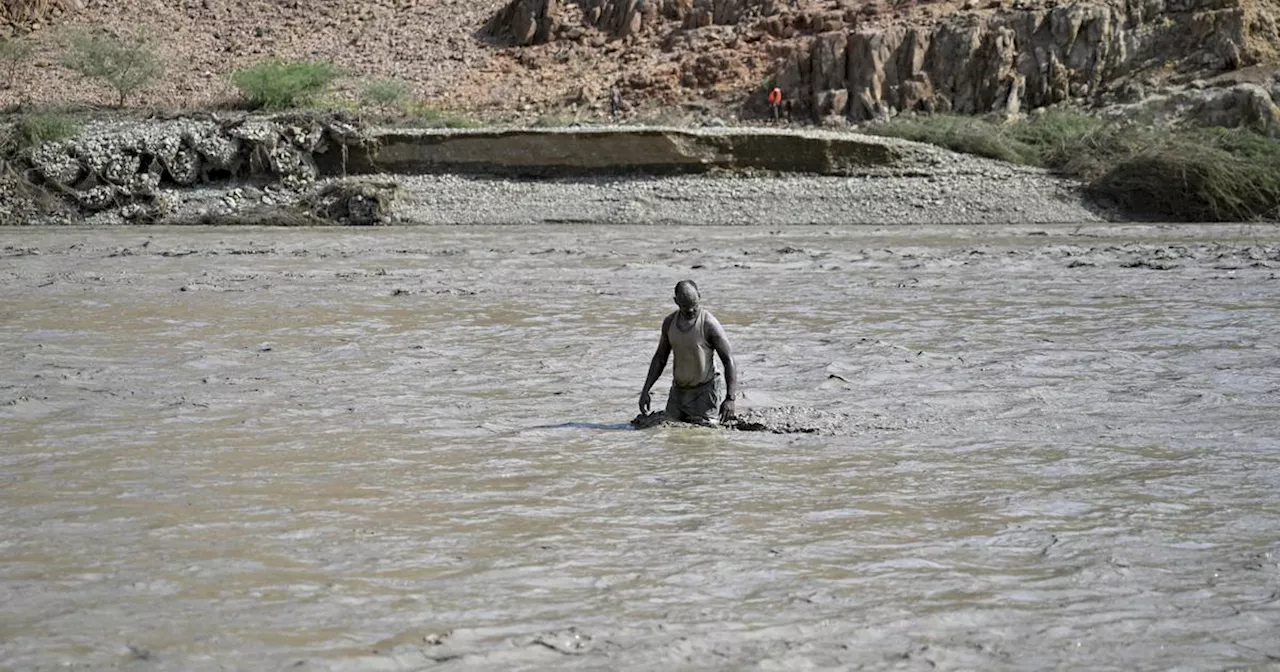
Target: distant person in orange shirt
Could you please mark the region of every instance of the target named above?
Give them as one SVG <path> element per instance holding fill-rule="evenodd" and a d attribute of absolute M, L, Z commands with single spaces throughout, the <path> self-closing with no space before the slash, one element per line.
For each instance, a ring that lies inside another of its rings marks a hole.
<path fill-rule="evenodd" d="M 781 107 L 783 98 L 781 88 L 775 87 L 768 93 L 768 101 L 770 105 L 773 119 L 775 123 L 780 120 L 781 112 Z"/>

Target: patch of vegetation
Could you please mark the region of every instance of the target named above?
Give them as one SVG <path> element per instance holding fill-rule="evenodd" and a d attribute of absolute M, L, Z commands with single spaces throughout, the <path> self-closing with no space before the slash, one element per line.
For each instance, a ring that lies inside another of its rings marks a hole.
<path fill-rule="evenodd" d="M 403 109 L 412 94 L 412 88 L 410 84 L 402 80 L 392 79 L 369 81 L 364 87 L 361 93 L 361 100 L 364 104 L 377 107 L 384 110 Z"/>
<path fill-rule="evenodd" d="M 898 119 L 866 130 L 871 133 L 924 142 L 957 151 L 1019 164 L 1037 166 L 1083 181 L 1092 196 L 1130 210 L 1180 221 L 1233 221 L 1280 218 L 1280 141 L 1247 130 L 1196 128 L 1162 129 L 1146 125 L 1110 124 L 1078 112 L 1052 111 L 1023 120 L 1003 124 L 995 119 L 943 115 Z"/>
<path fill-rule="evenodd" d="M 271 110 L 281 110 L 299 107 L 309 103 L 326 91 L 331 84 L 345 73 L 339 68 L 326 62 L 290 62 L 278 60 L 269 60 L 235 71 L 232 76 L 232 82 L 252 109 Z"/>
<path fill-rule="evenodd" d="M 532 127 L 543 128 L 569 127 L 573 125 L 576 120 L 572 115 L 560 112 L 549 112 L 541 115 L 533 121 Z"/>
<path fill-rule="evenodd" d="M 460 117 L 439 109 L 425 106 L 417 106 L 408 111 L 407 117 L 415 124 L 429 128 L 449 128 L 460 129 L 481 127 L 482 123 L 464 117 Z"/>
<path fill-rule="evenodd" d="M 81 126 L 75 119 L 60 114 L 48 113 L 27 114 L 9 123 L 0 125 L 0 163 L 12 161 L 23 151 L 47 142 L 61 141 L 77 136 L 81 131 Z"/>
<path fill-rule="evenodd" d="M 1163 214 L 1172 219 L 1190 221 L 1243 221 L 1259 219 L 1280 220 L 1280 141 L 1245 130 L 1229 129 L 1189 129 L 1160 135 L 1151 131 L 1114 132 L 1113 141 L 1120 147 L 1118 161 L 1100 166 L 1099 174 L 1090 177 L 1087 190 L 1095 196 L 1109 199 L 1131 210 Z"/>
<path fill-rule="evenodd" d="M 64 66 L 85 78 L 97 81 L 112 88 L 117 93 L 117 107 L 123 107 L 130 96 L 146 88 L 163 73 L 163 65 L 144 40 L 119 37 L 101 30 L 72 33 L 63 61 Z"/>
<path fill-rule="evenodd" d="M 34 45 L 30 41 L 13 38 L 11 39 L 0 39 L 0 70 L 6 78 L 0 84 L 0 88 L 6 89 L 11 88 L 17 80 L 17 71 L 20 66 L 31 59 L 35 51 Z"/>
<path fill-rule="evenodd" d="M 946 115 L 925 116 L 910 118 L 900 117 L 885 124 L 869 128 L 868 132 L 937 145 L 959 152 L 1025 165 L 1044 165 L 1055 157 L 1065 158 L 1071 148 L 1101 127 L 1103 122 L 1086 115 L 1068 112 L 1054 111 L 1028 120 L 1005 124 L 987 118 Z"/>
<path fill-rule="evenodd" d="M 26 115 L 16 125 L 19 141 L 23 147 L 32 147 L 48 142 L 60 141 L 75 137 L 81 132 L 81 125 L 73 118 L 58 114 L 51 113 Z"/>

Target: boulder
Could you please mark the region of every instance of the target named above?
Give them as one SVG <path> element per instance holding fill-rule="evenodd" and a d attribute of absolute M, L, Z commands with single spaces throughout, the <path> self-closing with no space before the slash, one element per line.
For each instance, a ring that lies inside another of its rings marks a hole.
<path fill-rule="evenodd" d="M 398 188 L 397 183 L 346 180 L 324 185 L 317 190 L 304 196 L 298 204 L 313 216 L 332 223 L 349 226 L 370 226 L 391 224 L 391 206 Z"/>
<path fill-rule="evenodd" d="M 849 99 L 849 92 L 843 88 L 817 92 L 814 96 L 813 105 L 815 115 L 819 120 L 834 116 L 844 117 L 848 113 Z"/>
<path fill-rule="evenodd" d="M 1242 127 L 1266 134 L 1280 134 L 1280 108 L 1275 103 L 1269 90 L 1257 84 L 1243 83 L 1221 92 L 1211 92 L 1190 113 L 1189 120 L 1202 125 L 1226 127 Z"/>
<path fill-rule="evenodd" d="M 519 46 L 524 46 L 545 43 L 552 40 L 559 25 L 559 0 L 513 0 L 486 22 L 481 33 L 493 40 Z"/>

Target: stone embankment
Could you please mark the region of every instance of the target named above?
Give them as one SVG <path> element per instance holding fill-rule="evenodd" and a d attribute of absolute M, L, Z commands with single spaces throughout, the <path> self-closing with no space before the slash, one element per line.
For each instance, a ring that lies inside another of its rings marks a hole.
<path fill-rule="evenodd" d="M 406 174 L 454 173 L 538 177 L 645 175 L 754 171 L 848 176 L 918 169 L 929 151 L 920 146 L 885 138 L 847 133 L 749 128 L 583 128 L 457 131 L 453 130 L 388 130 L 371 132 L 372 143 L 346 158 L 346 172 L 384 172 Z M 340 171 L 331 154 L 320 166 L 332 175 Z"/>
<path fill-rule="evenodd" d="M 26 149 L 10 160 L 21 176 L 10 175 L 0 200 L 0 221 L 59 214 L 71 220 L 107 211 L 127 222 L 156 222 L 175 210 L 176 189 L 236 182 L 271 184 L 283 193 L 298 192 L 321 177 L 315 158 L 330 151 L 340 155 L 368 143 L 368 136 L 357 124 L 343 118 L 288 115 L 276 117 L 244 116 L 224 120 L 188 118 L 120 124 L 92 124 L 76 138 L 42 144 Z M 23 195 L 39 192 L 46 207 Z"/>

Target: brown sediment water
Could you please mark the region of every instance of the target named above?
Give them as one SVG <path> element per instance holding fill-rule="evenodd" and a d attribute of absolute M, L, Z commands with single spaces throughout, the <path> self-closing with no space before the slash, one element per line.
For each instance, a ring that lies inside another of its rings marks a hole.
<path fill-rule="evenodd" d="M 611 227 L 567 226 L 326 230 L 200 229 L 4 230 L 0 248 L 0 669 L 265 669 L 994 669 L 1215 669 L 1272 664 L 1280 654 L 1280 303 L 1280 234 L 1258 227 Z M 695 278 L 738 352 L 747 412 L 821 427 L 817 433 L 730 432 L 688 427 L 628 428 L 675 281 Z"/>

